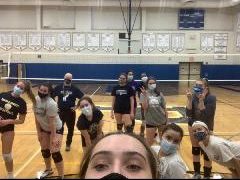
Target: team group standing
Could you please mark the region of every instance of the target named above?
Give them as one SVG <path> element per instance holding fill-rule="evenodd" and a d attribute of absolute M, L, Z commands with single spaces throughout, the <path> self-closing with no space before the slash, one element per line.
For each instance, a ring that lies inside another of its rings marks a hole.
<path fill-rule="evenodd" d="M 64 126 L 66 124 L 68 131 L 66 142 L 65 150 L 70 152 L 75 125 L 81 133 L 81 140 L 83 152 L 84 153 L 79 176 L 82 178 L 99 178 L 103 177 L 110 178 L 178 178 L 190 178 L 184 163 L 178 152 L 184 133 L 181 127 L 168 121 L 167 103 L 155 77 L 148 77 L 146 73 L 141 74 L 141 82 L 137 83 L 134 79 L 134 72 L 130 69 L 128 72 L 119 74 L 118 84 L 112 88 L 111 96 L 112 96 L 111 118 L 116 120 L 116 132 L 105 136 L 102 129 L 104 120 L 104 116 L 100 109 L 96 107 L 91 97 L 84 95 L 72 82 L 73 77 L 71 73 L 65 74 L 63 83 L 54 88 L 49 84 L 41 84 L 38 88 L 38 92 L 36 96 L 32 92 L 30 84 L 25 82 L 17 82 L 12 91 L 6 92 L 0 94 L 0 129 L 2 145 L 2 154 L 6 169 L 8 178 L 14 178 L 13 159 L 12 152 L 14 136 L 14 128 L 15 124 L 23 124 L 25 120 L 27 112 L 26 102 L 21 96 L 25 91 L 32 102 L 38 139 L 40 144 L 42 156 L 45 164 L 45 169 L 40 178 L 43 178 L 53 174 L 51 162 L 53 161 L 56 167 L 59 178 L 64 178 L 64 161 L 60 150 L 62 145 Z M 211 94 L 208 80 L 203 78 L 196 81 L 192 89 L 186 91 L 186 113 L 188 120 L 188 126 L 192 148 L 192 157 L 194 170 L 194 174 L 193 178 L 201 178 L 201 169 L 200 158 L 203 154 L 204 162 L 204 178 L 210 178 L 212 167 L 212 160 L 224 166 L 229 168 L 232 173 L 232 177 L 240 177 L 240 143 L 230 141 L 220 138 L 214 136 L 214 119 L 216 107 L 216 97 Z M 134 134 L 134 130 L 138 97 L 141 110 L 141 116 L 142 124 L 140 130 L 140 136 Z M 157 131 L 160 138 L 160 146 L 154 146 L 155 139 Z M 76 122 L 76 110 L 80 107 L 81 113 Z M 119 169 L 114 166 L 114 162 L 123 162 L 116 165 L 124 170 Z M 127 154 L 124 148 L 128 149 Z M 132 143 L 123 143 L 128 141 Z"/>

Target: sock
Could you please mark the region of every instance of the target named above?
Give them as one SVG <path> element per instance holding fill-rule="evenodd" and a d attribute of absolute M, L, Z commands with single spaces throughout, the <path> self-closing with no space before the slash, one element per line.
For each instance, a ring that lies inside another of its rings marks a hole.
<path fill-rule="evenodd" d="M 14 177 L 14 176 L 13 172 L 8 172 L 7 178 L 9 179 L 13 179 Z"/>
<path fill-rule="evenodd" d="M 205 167 L 204 165 L 203 169 L 204 167 L 204 177 L 209 177 L 210 179 L 212 167 Z"/>
<path fill-rule="evenodd" d="M 195 173 L 199 173 L 200 175 L 200 169 L 201 167 L 200 162 L 193 162 L 194 171 Z"/>

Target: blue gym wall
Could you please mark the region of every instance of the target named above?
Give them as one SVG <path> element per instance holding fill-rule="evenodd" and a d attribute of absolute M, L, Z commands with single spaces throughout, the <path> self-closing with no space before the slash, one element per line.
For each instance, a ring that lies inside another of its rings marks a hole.
<path fill-rule="evenodd" d="M 179 65 L 177 64 L 124 64 L 35 64 L 25 64 L 25 71 L 26 77 L 31 78 L 63 78 L 63 75 L 67 72 L 71 72 L 74 76 L 75 79 L 117 79 L 119 74 L 122 72 L 125 72 L 130 69 L 135 72 L 135 79 L 139 79 L 141 73 L 145 71 L 148 75 L 152 75 L 161 80 L 175 80 L 179 79 Z M 240 80 L 240 65 L 215 65 L 202 65 L 202 69 L 201 74 L 202 77 L 207 77 L 211 80 Z M 11 64 L 11 77 L 17 77 L 17 64 Z"/>
<path fill-rule="evenodd" d="M 178 64 L 169 65 L 161 64 L 162 65 L 156 64 L 101 64 L 26 64 L 26 77 L 33 78 L 62 78 L 66 72 L 71 72 L 75 79 L 117 79 L 120 73 L 125 72 L 130 69 L 134 71 L 136 79 L 140 79 L 140 74 L 145 71 L 148 75 L 152 75 L 158 79 L 167 80 L 171 80 L 178 79 L 179 75 L 178 70 Z"/>

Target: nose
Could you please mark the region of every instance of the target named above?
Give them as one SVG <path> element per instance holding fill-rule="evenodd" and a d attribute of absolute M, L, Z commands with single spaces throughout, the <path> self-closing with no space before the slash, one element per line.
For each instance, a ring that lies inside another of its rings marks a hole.
<path fill-rule="evenodd" d="M 112 167 L 112 172 L 115 173 L 122 174 L 122 172 L 121 163 L 119 159 L 115 159 L 114 163 Z"/>

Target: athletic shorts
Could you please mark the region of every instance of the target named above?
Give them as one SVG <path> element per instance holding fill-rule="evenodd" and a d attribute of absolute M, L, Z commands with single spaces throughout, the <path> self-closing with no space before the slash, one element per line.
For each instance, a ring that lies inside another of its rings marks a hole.
<path fill-rule="evenodd" d="M 12 124 L 8 124 L 8 125 L 0 127 L 0 133 L 2 133 L 10 131 L 14 131 L 14 125 Z"/>

